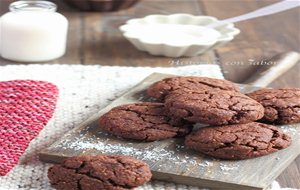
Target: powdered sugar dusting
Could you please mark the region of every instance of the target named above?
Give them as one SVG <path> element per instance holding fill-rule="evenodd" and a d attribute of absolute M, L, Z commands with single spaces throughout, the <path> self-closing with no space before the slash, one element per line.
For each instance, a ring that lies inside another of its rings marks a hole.
<path fill-rule="evenodd" d="M 298 132 L 296 127 L 292 125 L 282 125 L 284 126 L 280 126 L 280 127 L 284 132 L 289 134 L 293 136 L 297 134 L 298 133 L 300 132 Z"/>
<path fill-rule="evenodd" d="M 148 160 L 157 161 L 161 159 L 161 157 L 169 157 L 174 153 L 171 151 L 162 150 L 156 151 L 155 149 L 149 150 L 142 150 L 132 147 L 119 144 L 114 145 L 112 144 L 106 144 L 102 142 L 97 143 L 85 142 L 78 142 L 78 141 L 70 144 L 70 148 L 74 148 L 72 149 L 77 150 L 83 149 L 82 150 L 90 149 L 94 149 L 100 151 L 104 154 L 120 154 L 133 156 L 140 159 Z"/>
<path fill-rule="evenodd" d="M 180 152 L 184 149 L 184 145 L 175 144 L 170 144 L 170 146 L 175 146 L 174 150 L 170 150 L 170 147 L 163 147 L 159 146 L 161 142 L 160 141 L 149 143 L 144 143 L 148 145 L 143 147 L 143 145 L 139 148 L 133 145 L 137 143 L 124 142 L 116 143 L 108 143 L 104 140 L 100 138 L 95 142 L 96 137 L 92 137 L 87 139 L 83 137 L 84 135 L 77 137 L 75 141 L 65 140 L 55 147 L 66 150 L 71 149 L 75 151 L 95 150 L 104 154 L 115 154 L 128 155 L 146 161 L 150 164 L 162 164 L 158 161 L 163 161 L 169 165 L 170 161 L 174 164 L 178 164 L 193 165 L 197 164 L 197 159 L 196 155 L 193 159 L 189 156 Z M 100 133 L 107 137 L 108 135 L 108 140 L 110 135 L 105 133 Z M 207 167 L 204 164 L 203 167 Z"/>
<path fill-rule="evenodd" d="M 79 152 L 83 154 L 88 150 L 88 154 L 96 154 L 125 155 L 132 156 L 138 159 L 146 161 L 152 168 L 159 172 L 173 171 L 174 167 L 184 175 L 190 173 L 205 173 L 205 175 L 212 175 L 213 171 L 217 171 L 213 169 L 216 159 L 204 157 L 195 152 L 191 151 L 186 148 L 181 140 L 176 139 L 163 142 L 159 141 L 149 143 L 143 142 L 133 142 L 111 136 L 111 135 L 101 131 L 98 131 L 87 138 L 86 134 L 82 133 L 74 139 L 70 140 L 67 138 L 63 141 L 55 146 L 54 148 Z M 219 171 L 223 174 L 228 174 L 238 168 L 238 165 L 228 164 L 223 163 L 220 167 Z"/>
<path fill-rule="evenodd" d="M 223 172 L 223 174 L 228 174 L 231 172 L 229 171 L 236 170 L 238 167 L 239 166 L 235 163 L 229 163 L 223 164 L 225 163 L 220 163 L 220 168 Z"/>

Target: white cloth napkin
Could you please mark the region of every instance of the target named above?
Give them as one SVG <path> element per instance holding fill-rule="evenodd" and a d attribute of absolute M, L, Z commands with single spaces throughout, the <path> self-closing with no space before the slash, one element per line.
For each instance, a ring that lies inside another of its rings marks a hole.
<path fill-rule="evenodd" d="M 52 165 L 40 162 L 37 155 L 39 151 L 45 148 L 54 142 L 62 135 L 76 126 L 123 93 L 135 85 L 151 73 L 158 72 L 182 75 L 190 75 L 205 76 L 217 78 L 224 78 L 218 65 L 207 65 L 187 66 L 175 68 L 160 68 L 138 67 L 120 67 L 98 66 L 66 65 L 10 65 L 0 67 L 0 81 L 19 79 L 28 79 L 43 80 L 51 82 L 57 85 L 60 90 L 60 96 L 55 114 L 46 127 L 41 132 L 38 137 L 33 140 L 23 156 L 21 158 L 18 165 L 6 176 L 0 178 L 0 190 L 46 190 L 51 189 L 47 176 L 47 169 Z M 198 190 L 200 188 L 157 181 L 153 181 L 143 186 L 136 189 L 139 190 L 161 190 L 166 189 L 171 190 L 175 189 L 180 190 Z M 273 185 L 273 190 L 280 190 L 279 184 L 275 182 Z"/>

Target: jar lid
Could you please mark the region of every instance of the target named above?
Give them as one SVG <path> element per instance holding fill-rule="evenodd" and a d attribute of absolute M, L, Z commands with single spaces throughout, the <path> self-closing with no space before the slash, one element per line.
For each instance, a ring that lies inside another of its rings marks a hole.
<path fill-rule="evenodd" d="M 17 1 L 10 4 L 9 9 L 9 10 L 13 12 L 18 11 L 49 11 L 54 12 L 57 10 L 57 6 L 56 4 L 49 1 L 45 1 L 25 0 L 27 1 L 23 0 L 25 1 Z"/>

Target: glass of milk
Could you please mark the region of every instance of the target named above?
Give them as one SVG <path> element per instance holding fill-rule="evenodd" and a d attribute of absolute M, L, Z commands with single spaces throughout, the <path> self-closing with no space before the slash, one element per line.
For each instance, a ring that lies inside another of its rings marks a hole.
<path fill-rule="evenodd" d="M 1 56 L 6 59 L 14 61 L 27 62 L 39 62 L 52 60 L 60 57 L 65 54 L 67 37 L 68 21 L 64 16 L 56 12 L 57 7 L 54 3 L 47 1 L 30 1 L 17 1 L 9 5 L 10 12 L 5 14 L 1 17 L 0 32 L 0 44 Z"/>

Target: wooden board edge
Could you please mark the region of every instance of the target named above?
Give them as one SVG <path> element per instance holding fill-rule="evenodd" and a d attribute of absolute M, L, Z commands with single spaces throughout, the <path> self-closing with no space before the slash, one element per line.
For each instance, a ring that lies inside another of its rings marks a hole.
<path fill-rule="evenodd" d="M 50 152 L 44 151 L 40 151 L 42 152 L 38 153 L 39 160 L 43 162 L 50 163 L 52 163 L 57 164 L 62 162 L 64 160 L 62 159 L 68 158 L 68 156 L 56 155 L 48 153 Z"/>
<path fill-rule="evenodd" d="M 212 190 L 242 190 L 240 189 L 247 190 L 261 190 L 265 189 L 263 187 L 259 187 L 249 186 L 237 184 L 228 183 L 220 181 L 214 181 L 206 179 L 193 178 L 189 176 L 181 176 L 173 174 L 168 174 L 157 172 L 152 172 L 153 176 L 153 179 L 165 181 L 180 184 L 195 186 L 202 188 L 208 188 Z"/>

